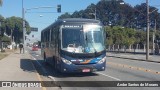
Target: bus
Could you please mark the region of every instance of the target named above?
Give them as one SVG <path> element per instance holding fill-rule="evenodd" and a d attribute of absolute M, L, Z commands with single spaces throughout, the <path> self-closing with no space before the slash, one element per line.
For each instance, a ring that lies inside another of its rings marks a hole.
<path fill-rule="evenodd" d="M 74 18 L 68 18 L 66 19 L 62 19 L 58 20 L 54 23 L 47 27 L 43 30 L 41 32 L 41 50 L 42 58 L 43 56 L 45 62 L 51 64 L 55 70 L 59 71 L 63 73 L 69 73 L 80 72 L 84 73 L 87 72 L 104 71 L 106 66 L 106 47 L 105 43 L 106 37 L 103 25 L 102 24 L 99 20 L 88 19 Z"/>

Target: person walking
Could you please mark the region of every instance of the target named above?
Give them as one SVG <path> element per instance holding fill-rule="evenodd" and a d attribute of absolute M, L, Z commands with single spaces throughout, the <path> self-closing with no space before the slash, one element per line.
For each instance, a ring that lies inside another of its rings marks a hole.
<path fill-rule="evenodd" d="M 23 46 L 22 42 L 19 46 L 20 49 L 20 53 L 22 53 Z"/>

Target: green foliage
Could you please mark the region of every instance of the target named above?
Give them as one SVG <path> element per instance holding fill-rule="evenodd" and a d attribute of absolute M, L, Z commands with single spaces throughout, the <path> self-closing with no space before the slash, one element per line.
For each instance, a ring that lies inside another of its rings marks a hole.
<path fill-rule="evenodd" d="M 136 43 L 135 41 L 136 44 L 140 43 L 145 44 L 146 42 L 146 32 L 142 31 L 136 31 L 135 37 L 136 39 Z"/>
<path fill-rule="evenodd" d="M 9 36 L 12 36 L 12 40 L 14 36 L 14 41 L 17 43 L 19 43 L 22 38 L 23 38 L 23 33 L 22 22 L 22 18 L 13 16 L 5 19 L 4 17 L 0 16 L 0 21 L 2 22 L 2 26 L 0 27 L 3 33 L 5 33 Z M 30 32 L 30 27 L 28 22 L 26 21 L 25 20 L 26 26 L 26 33 L 29 34 Z"/>
<path fill-rule="evenodd" d="M 2 39 L 3 42 L 10 42 L 11 40 L 9 37 L 5 36 L 3 36 Z"/>
<path fill-rule="evenodd" d="M 133 29 L 129 28 L 126 28 L 118 26 L 113 26 L 115 27 L 110 28 L 112 27 L 107 27 L 105 28 L 107 35 L 107 44 L 110 45 L 115 44 L 120 45 L 124 45 L 128 46 L 135 43 L 136 39 L 135 38 L 135 33 L 136 33 Z"/>
<path fill-rule="evenodd" d="M 93 19 L 96 17 L 90 13 L 95 13 L 95 8 L 96 10 L 96 15 L 97 19 L 99 19 L 104 25 L 108 25 L 111 24 L 113 26 L 120 26 L 125 27 L 138 29 L 142 29 L 146 28 L 146 5 L 147 4 L 143 3 L 139 5 L 135 5 L 137 6 L 133 7 L 130 5 L 126 3 L 122 5 L 119 3 L 126 0 L 98 0 L 100 1 L 96 4 L 90 4 L 86 9 L 78 11 L 76 11 L 72 14 L 66 13 L 61 15 L 59 18 L 84 18 Z M 150 18 L 151 26 L 149 27 L 154 28 L 155 22 L 155 18 L 157 21 L 157 29 L 160 29 L 160 13 L 158 13 L 158 11 L 159 10 L 153 11 L 158 8 L 155 7 L 149 6 L 151 12 L 154 11 L 153 13 L 150 14 Z"/>
<path fill-rule="evenodd" d="M 2 37 L 5 31 L 5 18 L 4 17 L 0 15 L 0 27 Z"/>
<path fill-rule="evenodd" d="M 70 18 L 71 18 L 71 15 L 68 13 L 64 13 L 66 14 L 62 14 L 62 15 L 58 17 L 59 19 Z"/>
<path fill-rule="evenodd" d="M 143 46 L 145 43 L 146 45 L 146 32 L 141 30 L 135 30 L 131 28 L 126 28 L 118 26 L 115 26 L 113 27 L 108 26 L 106 27 L 105 28 L 107 36 L 106 43 L 108 47 L 108 45 L 112 45 L 114 44 L 123 46 L 124 45 L 128 47 L 131 45 L 135 44 L 139 44 Z M 155 36 L 155 40 L 160 40 L 160 31 L 156 31 Z M 152 45 L 153 41 L 152 42 L 153 35 L 153 31 L 151 31 L 150 34 L 149 38 L 150 40 L 150 45 Z"/>
<path fill-rule="evenodd" d="M 78 11 L 76 11 L 72 14 L 68 14 L 68 13 L 63 14 L 58 18 L 84 18 L 93 19 L 96 17 L 91 13 L 95 13 L 95 9 L 96 11 L 96 15 L 97 19 L 98 19 L 104 24 L 107 36 L 106 43 L 108 45 L 118 44 L 119 45 L 124 45 L 129 46 L 135 44 L 140 44 L 142 45 L 146 43 L 146 33 L 144 30 L 145 27 L 146 29 L 146 7 L 146 3 L 143 3 L 134 7 L 126 3 L 122 5 L 119 3 L 126 0 L 100 0 L 97 4 L 93 4 L 89 5 L 86 9 Z M 160 13 L 158 13 L 158 11 L 156 7 L 149 6 L 151 14 L 150 12 L 150 30 L 153 29 L 154 29 L 155 23 L 155 18 L 157 22 L 156 28 L 157 26 L 156 38 L 154 39 L 159 40 L 160 40 L 160 30 L 159 32 L 160 26 Z M 150 38 L 149 36 L 150 41 L 150 45 L 152 42 L 153 32 L 150 32 Z M 111 27 L 109 26 L 107 25 L 111 25 Z M 152 12 L 153 11 L 155 12 Z"/>

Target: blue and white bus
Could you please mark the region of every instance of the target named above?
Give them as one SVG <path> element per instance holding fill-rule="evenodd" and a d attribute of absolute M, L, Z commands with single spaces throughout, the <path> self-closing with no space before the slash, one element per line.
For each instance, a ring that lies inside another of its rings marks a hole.
<path fill-rule="evenodd" d="M 105 32 L 103 26 L 99 20 L 88 19 L 68 18 L 69 19 L 64 19 L 58 20 L 43 30 L 42 29 L 41 36 L 41 52 L 42 56 L 44 59 L 44 61 L 52 65 L 57 70 L 61 72 L 67 73 L 82 72 L 86 72 L 103 71 L 105 70 L 106 62 L 106 56 L 105 39 L 106 37 Z"/>

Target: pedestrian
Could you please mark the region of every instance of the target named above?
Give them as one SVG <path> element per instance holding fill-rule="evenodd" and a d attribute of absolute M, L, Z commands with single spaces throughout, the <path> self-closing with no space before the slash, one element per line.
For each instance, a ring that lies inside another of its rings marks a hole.
<path fill-rule="evenodd" d="M 22 43 L 19 45 L 20 51 L 21 54 L 23 48 L 23 44 Z"/>

